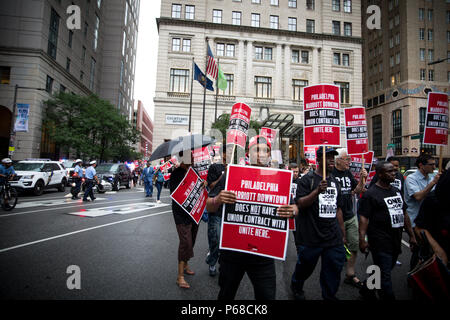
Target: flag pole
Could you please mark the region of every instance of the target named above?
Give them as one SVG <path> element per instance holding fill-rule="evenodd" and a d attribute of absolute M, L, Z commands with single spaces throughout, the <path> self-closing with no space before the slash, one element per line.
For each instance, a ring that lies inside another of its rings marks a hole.
<path fill-rule="evenodd" d="M 189 133 L 191 133 L 191 127 L 192 109 L 193 93 L 193 89 L 194 71 L 194 56 L 192 59 L 191 82 L 191 86 L 190 99 L 189 118 Z"/>
<path fill-rule="evenodd" d="M 204 88 L 203 105 L 202 124 L 202 135 L 204 135 L 205 127 L 205 118 L 206 100 L 206 93 L 207 79 L 207 75 L 208 57 L 208 53 L 207 49 L 205 65 L 205 69 Z M 208 47 L 208 39 L 206 36 L 206 42 Z"/>
<path fill-rule="evenodd" d="M 217 120 L 217 111 L 218 99 L 218 95 L 219 89 L 218 84 L 219 74 L 218 75 L 216 79 L 216 88 L 215 105 L 215 116 L 214 118 L 216 122 Z M 220 58 L 217 59 L 218 69 L 218 73 L 219 73 L 220 63 Z"/>

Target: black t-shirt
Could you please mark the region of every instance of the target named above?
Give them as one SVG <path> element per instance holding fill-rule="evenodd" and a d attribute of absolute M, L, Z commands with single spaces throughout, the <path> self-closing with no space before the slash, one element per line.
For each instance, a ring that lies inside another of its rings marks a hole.
<path fill-rule="evenodd" d="M 340 184 L 342 194 L 343 202 L 342 213 L 343 211 L 343 220 L 346 221 L 350 219 L 354 216 L 353 208 L 352 191 L 357 187 L 358 183 L 351 172 L 348 170 L 342 171 L 334 168 L 332 172 L 333 175 Z"/>
<path fill-rule="evenodd" d="M 404 184 L 405 180 L 403 175 L 399 172 L 397 171 L 395 174 L 395 178 L 394 182 L 391 183 L 392 186 L 395 187 L 400 190 L 403 195 L 404 193 Z M 373 177 L 369 186 L 369 188 L 373 186 L 378 180 L 378 176 L 376 173 L 374 177 Z"/>
<path fill-rule="evenodd" d="M 446 253 L 449 258 L 450 256 L 450 209 L 440 202 L 436 196 L 435 191 L 431 191 L 427 196 L 422 203 L 417 217 L 414 222 L 417 227 L 428 230 L 432 236 L 439 244 Z"/>
<path fill-rule="evenodd" d="M 174 217 L 175 224 L 189 224 L 194 223 L 194 221 L 182 207 L 172 199 L 172 209 Z M 169 183 L 170 193 L 172 194 L 185 177 L 187 170 L 183 169 L 182 167 L 178 167 L 171 173 L 171 177 Z"/>
<path fill-rule="evenodd" d="M 402 193 L 396 188 L 391 186 L 387 189 L 382 188 L 375 184 L 366 191 L 360 201 L 358 214 L 369 219 L 367 233 L 370 250 L 395 254 L 401 253 L 401 248 L 402 232 L 404 224 L 404 212 L 407 206 Z"/>
<path fill-rule="evenodd" d="M 328 189 L 326 193 L 320 194 L 310 207 L 304 208 L 300 208 L 297 220 L 296 244 L 311 247 L 320 247 L 325 248 L 339 245 L 343 245 L 342 232 L 339 225 L 337 217 L 337 207 L 342 208 L 342 198 L 339 183 L 336 179 L 331 176 L 327 178 L 328 184 Z M 295 201 L 298 203 L 299 198 L 309 195 L 312 191 L 318 187 L 322 179 L 322 177 L 311 171 L 299 180 Z"/>
<path fill-rule="evenodd" d="M 217 196 L 221 191 L 225 189 L 226 175 L 227 174 L 223 174 L 218 183 L 209 191 L 208 196 L 208 197 L 213 198 Z M 222 217 L 223 205 L 221 205 L 216 212 L 212 213 L 208 212 L 209 214 L 218 216 Z M 208 172 L 208 176 L 207 180 L 208 180 L 210 176 Z M 211 182 L 218 180 L 216 179 Z"/>

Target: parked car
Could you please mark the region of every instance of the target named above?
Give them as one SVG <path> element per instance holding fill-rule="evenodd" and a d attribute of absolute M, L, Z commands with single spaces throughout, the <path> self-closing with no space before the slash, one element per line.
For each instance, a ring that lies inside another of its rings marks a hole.
<path fill-rule="evenodd" d="M 112 186 L 112 190 L 119 191 L 122 185 L 129 189 L 131 185 L 132 178 L 130 169 L 124 164 L 118 164 L 104 163 L 106 164 L 101 164 L 96 167 L 97 176 L 100 182 L 104 181 L 109 182 Z"/>
<path fill-rule="evenodd" d="M 16 175 L 10 185 L 20 191 L 31 191 L 36 195 L 41 195 L 45 189 L 55 188 L 64 193 L 67 182 L 66 172 L 63 166 L 57 161 L 52 161 L 48 159 L 26 159 L 15 164 L 14 168 L 16 173 Z"/>

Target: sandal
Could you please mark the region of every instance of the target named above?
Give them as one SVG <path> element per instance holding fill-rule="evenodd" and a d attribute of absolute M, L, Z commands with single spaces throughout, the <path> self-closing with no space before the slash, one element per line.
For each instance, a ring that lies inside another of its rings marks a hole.
<path fill-rule="evenodd" d="M 178 288 L 189 289 L 190 287 L 190 285 L 183 279 L 185 278 L 180 278 L 182 279 L 177 279 L 176 284 L 180 287 Z"/>
<path fill-rule="evenodd" d="M 363 286 L 362 282 L 355 276 L 357 275 L 352 275 L 350 276 L 346 276 L 344 283 L 348 284 L 355 287 L 356 288 L 361 289 Z M 358 281 L 355 281 L 356 280 Z"/>
<path fill-rule="evenodd" d="M 187 268 L 185 270 L 184 268 L 184 273 L 188 275 L 195 275 L 195 272 Z"/>

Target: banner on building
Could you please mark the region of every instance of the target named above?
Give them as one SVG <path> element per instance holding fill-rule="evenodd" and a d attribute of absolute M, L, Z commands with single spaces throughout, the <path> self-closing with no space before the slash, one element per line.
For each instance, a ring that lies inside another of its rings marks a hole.
<path fill-rule="evenodd" d="M 424 133 L 423 142 L 425 144 L 444 146 L 448 145 L 449 112 L 448 97 L 447 93 L 436 93 L 430 92 L 428 95 L 427 109 Z"/>
<path fill-rule="evenodd" d="M 171 195 L 171 198 L 182 207 L 185 212 L 198 224 L 203 214 L 204 210 L 206 206 L 206 201 L 208 197 L 208 194 L 204 185 L 203 181 L 195 171 L 191 167 L 187 173 L 183 180 Z"/>
<path fill-rule="evenodd" d="M 15 123 L 14 131 L 17 132 L 28 132 L 29 112 L 29 104 L 17 104 L 17 115 Z"/>
<path fill-rule="evenodd" d="M 224 204 L 223 209 L 220 248 L 283 260 L 285 260 L 287 247 L 289 225 L 288 219 L 277 216 L 277 208 L 282 205 L 290 204 L 290 193 L 292 177 L 292 171 L 246 166 L 229 165 L 227 171 L 226 190 L 236 193 L 237 201 L 233 204 Z"/>
<path fill-rule="evenodd" d="M 251 108 L 247 105 L 243 103 L 235 103 L 232 108 L 232 114 L 231 112 L 229 127 L 227 133 L 227 145 L 232 144 L 237 145 L 244 149 L 245 149 L 248 132 L 250 124 Z"/>
<path fill-rule="evenodd" d="M 340 146 L 340 90 L 339 86 L 326 84 L 322 84 L 318 85 L 310 86 L 304 88 L 304 146 L 319 146 L 323 145 L 334 146 Z"/>
<path fill-rule="evenodd" d="M 363 154 L 369 152 L 369 147 L 367 125 L 365 111 L 365 107 L 353 107 L 344 109 L 345 119 L 346 133 L 347 147 L 347 151 L 349 155 L 354 154 Z"/>

